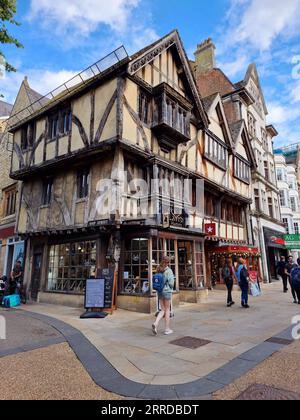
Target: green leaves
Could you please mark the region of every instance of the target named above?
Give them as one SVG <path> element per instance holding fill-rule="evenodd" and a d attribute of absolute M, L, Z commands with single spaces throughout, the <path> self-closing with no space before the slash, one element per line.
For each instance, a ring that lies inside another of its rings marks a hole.
<path fill-rule="evenodd" d="M 18 26 L 20 25 L 14 18 L 17 10 L 16 7 L 16 0 L 0 0 L 0 44 L 10 44 L 14 45 L 18 48 L 23 48 L 23 45 L 14 37 L 10 34 L 6 24 L 7 23 Z M 4 67 L 7 72 L 14 72 L 17 70 L 13 66 L 6 61 L 4 53 L 0 49 L 0 63 L 4 63 Z"/>

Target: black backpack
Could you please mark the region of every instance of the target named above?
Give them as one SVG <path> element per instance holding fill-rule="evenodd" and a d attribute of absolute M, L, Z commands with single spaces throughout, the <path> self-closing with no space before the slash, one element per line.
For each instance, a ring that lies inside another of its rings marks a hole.
<path fill-rule="evenodd" d="M 246 268 L 244 267 L 241 271 L 240 275 L 240 279 L 242 283 L 247 283 L 245 282 L 249 283 L 250 280 L 250 276 Z"/>

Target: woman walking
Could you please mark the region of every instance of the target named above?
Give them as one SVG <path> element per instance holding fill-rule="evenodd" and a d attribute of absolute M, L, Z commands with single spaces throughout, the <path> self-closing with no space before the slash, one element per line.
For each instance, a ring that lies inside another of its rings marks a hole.
<path fill-rule="evenodd" d="M 169 257 L 163 257 L 163 258 L 157 270 L 157 274 L 162 274 L 164 286 L 162 292 L 157 292 L 161 310 L 157 317 L 156 322 L 152 326 L 152 330 L 154 335 L 158 335 L 158 329 L 160 321 L 164 318 L 165 320 L 165 335 L 169 335 L 174 334 L 170 327 L 170 321 L 171 305 L 172 297 L 175 281 L 173 272 L 169 266 L 170 265 L 170 261 Z"/>
<path fill-rule="evenodd" d="M 235 273 L 232 263 L 231 259 L 226 259 L 225 264 L 222 270 L 222 278 L 227 287 L 228 293 L 227 303 L 227 307 L 231 307 L 236 304 L 233 300 L 232 296 L 232 292 L 234 283 Z"/>

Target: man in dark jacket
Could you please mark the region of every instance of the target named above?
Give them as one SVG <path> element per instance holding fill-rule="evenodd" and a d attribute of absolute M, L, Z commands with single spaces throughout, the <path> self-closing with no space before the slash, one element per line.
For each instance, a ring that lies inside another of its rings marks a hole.
<path fill-rule="evenodd" d="M 288 263 L 286 265 L 285 272 L 289 281 L 291 288 L 292 294 L 294 299 L 294 303 L 297 304 L 298 302 L 297 295 L 292 283 L 291 277 L 291 273 L 293 269 L 298 267 L 298 266 L 294 261 L 292 256 L 291 255 L 288 259 Z"/>
<path fill-rule="evenodd" d="M 283 283 L 284 293 L 287 293 L 288 291 L 288 279 L 285 271 L 286 265 L 286 259 L 283 255 L 282 257 L 281 255 L 280 260 L 277 265 L 277 271 L 278 275 L 282 278 Z"/>

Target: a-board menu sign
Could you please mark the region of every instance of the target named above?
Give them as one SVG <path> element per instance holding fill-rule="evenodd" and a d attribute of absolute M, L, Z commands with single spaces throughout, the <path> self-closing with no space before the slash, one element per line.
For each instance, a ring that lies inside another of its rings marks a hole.
<path fill-rule="evenodd" d="M 99 278 L 104 279 L 105 283 L 104 298 L 104 304 L 103 309 L 111 309 L 113 308 L 115 304 L 114 299 L 115 301 L 115 292 L 116 284 L 115 273 L 115 269 L 113 268 L 108 268 L 104 269 L 99 269 L 97 272 L 97 278 Z"/>
<path fill-rule="evenodd" d="M 85 308 L 88 309 L 100 309 L 104 308 L 105 302 L 105 279 L 89 279 L 86 281 L 85 298 Z"/>

